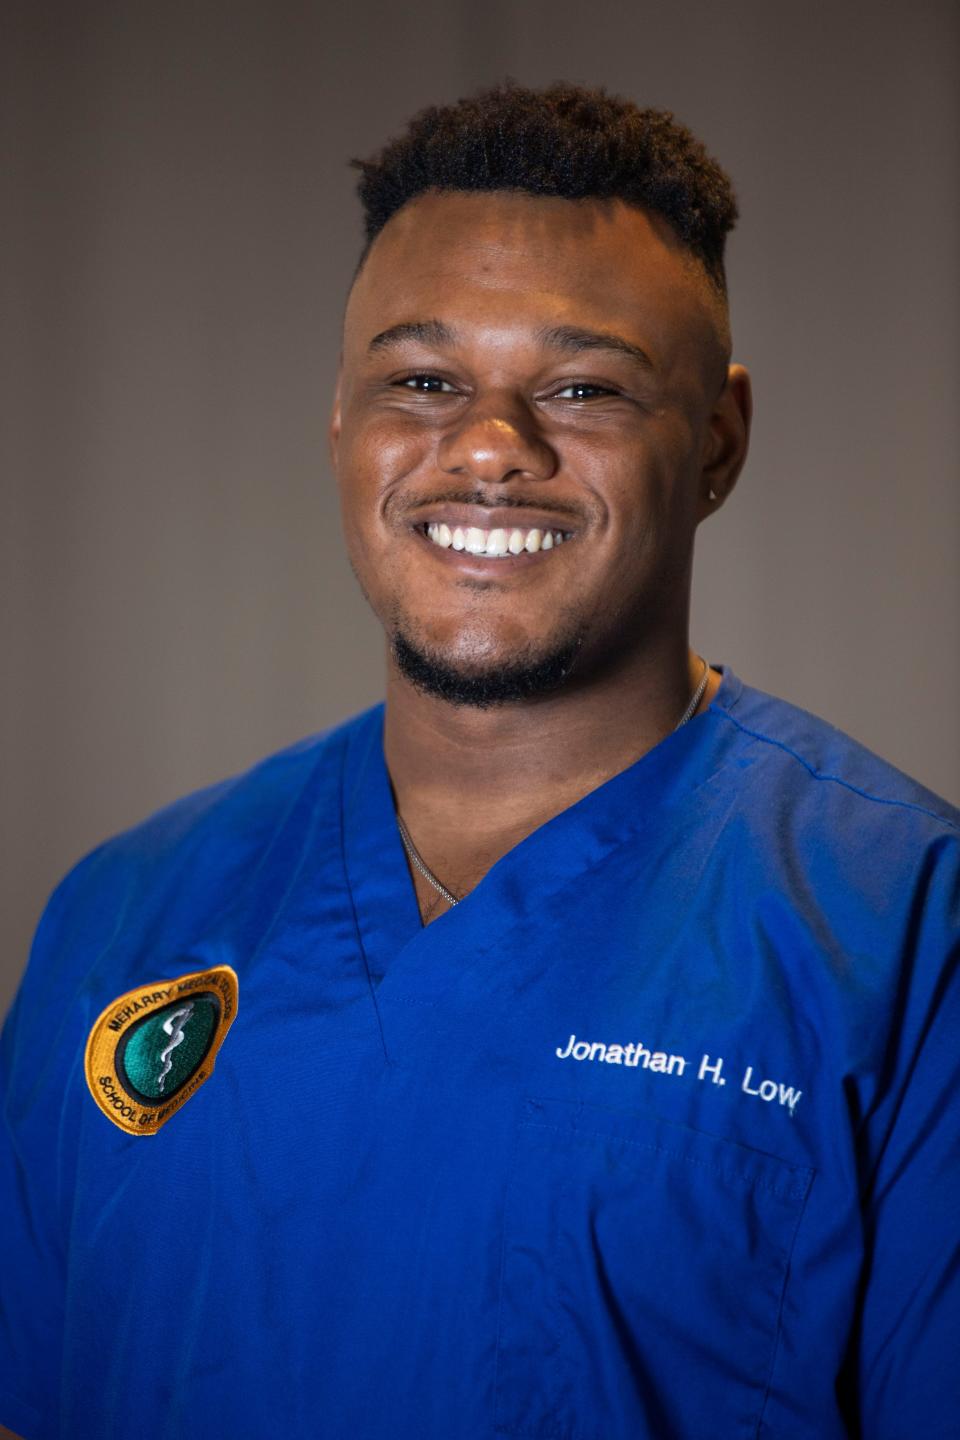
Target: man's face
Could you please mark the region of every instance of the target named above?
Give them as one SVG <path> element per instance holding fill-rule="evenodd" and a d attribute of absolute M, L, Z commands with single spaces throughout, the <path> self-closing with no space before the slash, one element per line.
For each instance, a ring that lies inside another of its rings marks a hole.
<path fill-rule="evenodd" d="M 727 374 L 716 306 L 705 279 L 665 225 L 620 202 L 575 202 L 518 195 L 445 193 L 422 196 L 399 211 L 376 240 L 350 296 L 346 314 L 342 371 L 330 434 L 351 563 L 403 666 L 449 699 L 482 703 L 519 697 L 579 676 L 685 627 L 694 530 L 706 511 L 709 467 L 723 441 L 714 411 Z"/>

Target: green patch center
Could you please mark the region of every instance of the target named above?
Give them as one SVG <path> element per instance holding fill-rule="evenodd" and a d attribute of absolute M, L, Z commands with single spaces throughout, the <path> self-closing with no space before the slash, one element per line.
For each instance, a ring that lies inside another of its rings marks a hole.
<path fill-rule="evenodd" d="M 168 1006 L 140 1024 L 130 1033 L 124 1050 L 122 1064 L 130 1083 L 142 1095 L 150 1099 L 161 1100 L 171 1097 L 187 1080 L 203 1059 L 217 1023 L 219 1007 L 209 996 L 197 995 Z"/>

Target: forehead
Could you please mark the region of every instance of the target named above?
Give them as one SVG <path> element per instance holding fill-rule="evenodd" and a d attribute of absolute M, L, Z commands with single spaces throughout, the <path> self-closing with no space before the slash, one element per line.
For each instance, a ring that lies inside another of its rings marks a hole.
<path fill-rule="evenodd" d="M 394 324 L 439 319 L 464 332 L 499 333 L 505 345 L 551 325 L 569 324 L 611 330 L 657 350 L 664 361 L 681 351 L 714 352 L 717 345 L 717 302 L 702 269 L 660 219 L 618 201 L 578 201 L 505 192 L 479 193 L 429 193 L 407 204 L 389 221 L 374 243 L 349 297 L 345 331 L 345 351 L 364 349 L 375 335 Z"/>

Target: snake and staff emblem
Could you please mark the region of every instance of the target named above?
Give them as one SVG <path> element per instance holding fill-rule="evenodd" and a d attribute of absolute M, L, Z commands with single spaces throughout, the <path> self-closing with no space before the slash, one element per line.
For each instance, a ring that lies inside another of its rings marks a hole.
<path fill-rule="evenodd" d="M 159 1057 L 164 1067 L 161 1071 L 157 1081 L 158 1090 L 163 1090 L 166 1077 L 174 1066 L 170 1057 L 173 1051 L 185 1039 L 184 1026 L 194 1011 L 194 1002 L 190 1001 L 185 1005 L 175 1010 L 163 1021 L 162 1028 L 165 1033 L 172 1038 L 161 1052 Z"/>

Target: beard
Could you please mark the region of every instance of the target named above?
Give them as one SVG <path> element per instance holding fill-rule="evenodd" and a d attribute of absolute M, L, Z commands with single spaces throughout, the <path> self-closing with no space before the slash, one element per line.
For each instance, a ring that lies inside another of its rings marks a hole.
<path fill-rule="evenodd" d="M 485 709 L 538 698 L 555 692 L 566 683 L 585 638 L 584 627 L 570 617 L 551 639 L 539 648 L 532 646 L 507 662 L 492 661 L 482 664 L 456 661 L 439 651 L 417 641 L 399 619 L 391 628 L 390 639 L 391 651 L 400 674 L 422 693 L 456 706 Z"/>

